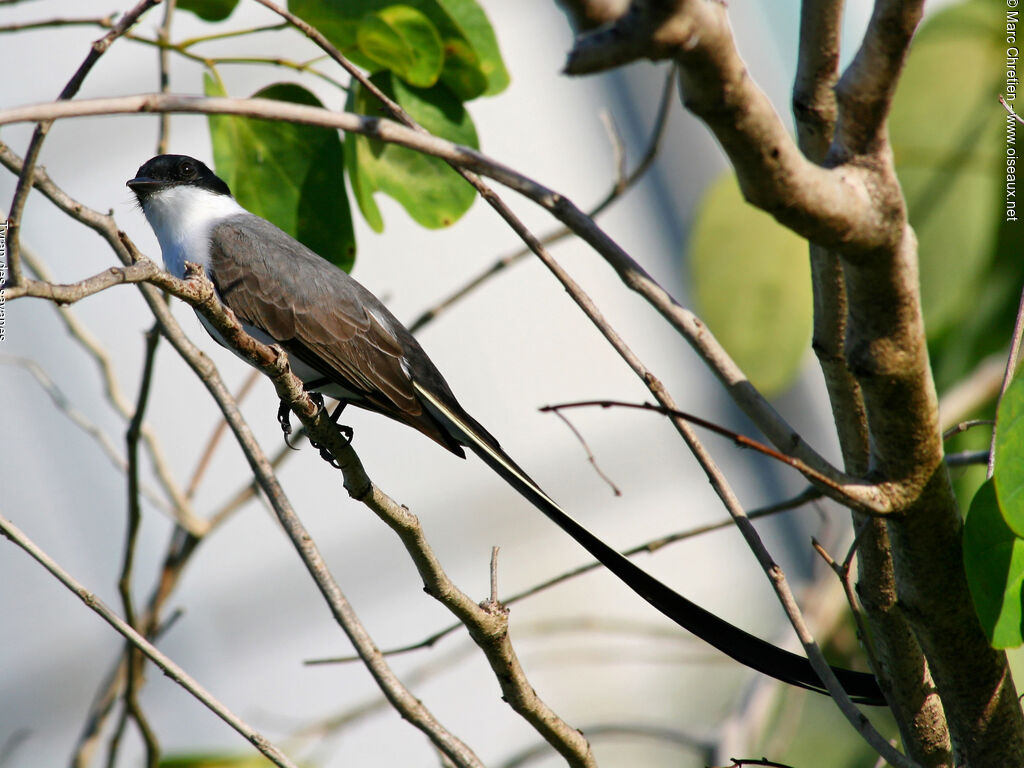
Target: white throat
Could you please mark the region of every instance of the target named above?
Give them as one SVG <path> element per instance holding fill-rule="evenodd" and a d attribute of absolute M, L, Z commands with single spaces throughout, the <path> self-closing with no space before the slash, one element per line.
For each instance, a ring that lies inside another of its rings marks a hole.
<path fill-rule="evenodd" d="M 166 269 L 177 277 L 183 278 L 185 260 L 208 267 L 210 258 L 209 247 L 211 229 L 223 219 L 247 212 L 231 196 L 214 193 L 204 189 L 190 186 L 175 186 L 156 193 L 143 204 L 143 211 L 158 239 Z"/>

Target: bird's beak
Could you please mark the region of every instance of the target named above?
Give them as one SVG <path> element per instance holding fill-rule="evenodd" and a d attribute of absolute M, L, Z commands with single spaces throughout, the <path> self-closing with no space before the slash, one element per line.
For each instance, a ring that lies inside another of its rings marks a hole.
<path fill-rule="evenodd" d="M 159 180 L 147 177 L 136 177 L 127 181 L 126 184 L 132 191 L 138 194 L 148 194 L 156 191 L 165 183 Z"/>

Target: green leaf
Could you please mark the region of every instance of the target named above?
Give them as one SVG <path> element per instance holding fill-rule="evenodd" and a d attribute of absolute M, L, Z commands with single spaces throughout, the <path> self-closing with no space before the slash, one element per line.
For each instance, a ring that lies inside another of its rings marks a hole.
<path fill-rule="evenodd" d="M 1004 221 L 1005 171 L 1005 117 L 995 99 L 1005 86 L 1005 31 L 991 21 L 1006 13 L 1002 0 L 972 0 L 941 10 L 929 18 L 916 37 L 894 101 L 889 128 L 898 172 L 907 201 L 909 216 L 918 236 L 923 308 L 936 381 L 941 392 L 959 380 L 983 358 L 1004 346 L 1012 326 L 1020 285 L 1024 280 L 1024 261 L 1018 257 L 1024 247 L 1024 228 Z"/>
<path fill-rule="evenodd" d="M 344 164 L 343 146 L 338 132 L 332 129 L 223 115 L 210 115 L 208 119 L 217 173 L 224 179 L 241 205 L 251 212 L 269 220 L 323 257 L 347 271 L 351 269 L 355 256 L 355 240 L 348 200 L 343 180 Z M 322 106 L 312 93 L 295 84 L 281 83 L 260 90 L 253 96 L 315 106 Z M 221 86 L 208 75 L 205 79 L 206 94 L 212 96 L 225 96 Z"/>
<path fill-rule="evenodd" d="M 401 4 L 388 0 L 289 0 L 289 9 L 316 27 L 337 47 L 358 65 L 373 72 L 382 68 L 402 76 L 402 64 L 372 59 L 359 47 L 358 38 L 361 22 L 367 14 L 377 14 L 398 6 L 413 8 L 429 21 L 440 37 L 444 59 L 439 79 L 463 102 L 481 95 L 493 95 L 507 88 L 509 79 L 494 32 L 486 15 L 475 0 L 405 0 Z"/>
<path fill-rule="evenodd" d="M 465 101 L 480 95 L 494 95 L 504 90 L 510 82 L 509 73 L 505 67 L 494 31 L 485 13 L 476 0 L 437 0 L 437 7 L 443 11 L 449 24 L 436 22 L 444 40 L 448 56 L 441 78 L 444 83 Z M 479 74 L 471 76 L 465 71 L 472 68 Z M 478 77 L 486 84 L 480 91 L 475 90 L 482 84 Z M 466 90 L 461 90 L 460 81 L 465 84 Z"/>
<path fill-rule="evenodd" d="M 363 17 L 357 29 L 356 39 L 359 49 L 365 56 L 384 68 L 388 69 L 413 86 L 428 87 L 436 83 L 440 75 L 444 57 L 442 42 L 437 30 L 427 17 L 414 8 L 404 5 L 395 5 Z"/>
<path fill-rule="evenodd" d="M 1024 540 L 1016 536 L 1006 524 L 997 504 L 995 487 L 992 481 L 987 481 L 979 490 L 972 501 L 965 525 L 963 540 L 964 568 L 977 615 L 993 647 L 1006 648 L 1019 646 L 1022 642 L 1022 584 L 1024 580 Z"/>
<path fill-rule="evenodd" d="M 467 211 L 475 199 L 475 190 L 442 160 L 405 148 L 352 134 L 346 142 L 345 159 L 356 200 L 366 220 L 375 231 L 381 231 L 384 223 L 372 195 L 378 191 L 384 192 L 401 204 L 415 221 L 426 228 L 439 228 L 451 225 Z M 477 137 L 472 121 L 461 103 L 440 83 L 429 89 L 414 89 L 388 73 L 379 73 L 372 78 L 373 83 L 398 102 L 413 118 L 430 132 L 460 144 L 477 147 Z M 374 116 L 383 115 L 376 101 L 359 86 L 350 91 L 346 109 Z"/>
<path fill-rule="evenodd" d="M 704 321 L 756 386 L 768 395 L 783 391 L 798 374 L 812 334 L 812 303 L 807 242 L 744 201 L 733 173 L 725 173 L 708 187 L 697 212 L 689 246 L 691 278 L 697 306 Z"/>
<path fill-rule="evenodd" d="M 1007 525 L 1019 536 L 1024 536 L 1024 378 L 1017 378 L 1011 384 L 1000 403 L 997 414 L 997 424 L 995 450 L 996 460 L 993 479 L 1000 510 Z"/>
<path fill-rule="evenodd" d="M 240 0 L 177 0 L 176 9 L 189 11 L 206 21 L 215 22 L 225 20 L 233 11 Z"/>

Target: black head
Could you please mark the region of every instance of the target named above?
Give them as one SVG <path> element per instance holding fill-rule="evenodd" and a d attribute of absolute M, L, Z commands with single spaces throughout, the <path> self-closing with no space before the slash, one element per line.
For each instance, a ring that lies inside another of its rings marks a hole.
<path fill-rule="evenodd" d="M 204 163 L 191 157 L 182 155 L 159 155 L 149 160 L 138 169 L 136 176 L 128 181 L 127 185 L 136 195 L 141 204 L 155 193 L 175 186 L 190 186 L 206 190 L 215 194 L 231 195 L 228 185 L 213 173 Z"/>

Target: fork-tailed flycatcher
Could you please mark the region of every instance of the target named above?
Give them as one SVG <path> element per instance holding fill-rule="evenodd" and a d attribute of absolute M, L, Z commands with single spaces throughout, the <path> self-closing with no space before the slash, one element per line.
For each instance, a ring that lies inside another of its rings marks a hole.
<path fill-rule="evenodd" d="M 309 389 L 382 414 L 417 429 L 461 458 L 467 447 L 642 598 L 667 617 L 742 664 L 788 683 L 824 693 L 823 685 L 805 657 L 787 652 L 739 629 L 674 592 L 589 532 L 560 508 L 501 448 L 498 443 L 457 401 L 448 384 L 409 331 L 364 286 L 272 224 L 242 208 L 231 195 L 228 186 L 201 161 L 182 155 L 160 155 L 146 162 L 126 185 L 133 191 L 160 244 L 166 268 L 181 279 L 187 261 L 203 266 L 223 303 L 232 310 L 248 333 L 261 341 L 280 345 L 287 352 L 292 369 Z M 869 704 L 885 704 L 873 675 L 835 668 L 838 679 L 854 700 Z M 218 342 L 227 345 L 200 313 L 199 319 Z"/>

